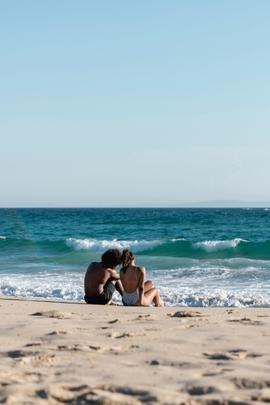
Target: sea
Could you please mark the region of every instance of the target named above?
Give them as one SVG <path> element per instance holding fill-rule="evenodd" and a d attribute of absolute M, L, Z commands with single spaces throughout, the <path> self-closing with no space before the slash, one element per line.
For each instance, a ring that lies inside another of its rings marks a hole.
<path fill-rule="evenodd" d="M 158 208 L 66 209 L 0 209 L 0 296 L 9 297 L 27 297 L 51 300 L 69 300 L 79 302 L 83 301 L 84 293 L 83 288 L 84 274 L 90 262 L 100 260 L 101 253 L 110 248 L 129 248 L 135 255 L 137 264 L 145 267 L 147 275 L 159 290 L 166 305 L 173 306 L 208 307 L 270 307 L 270 208 L 235 208 L 231 209 L 219 208 Z M 115 292 L 114 299 L 120 303 L 120 296 Z"/>

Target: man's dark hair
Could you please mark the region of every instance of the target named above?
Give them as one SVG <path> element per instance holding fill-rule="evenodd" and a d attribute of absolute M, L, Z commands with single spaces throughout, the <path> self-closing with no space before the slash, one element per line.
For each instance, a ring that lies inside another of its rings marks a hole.
<path fill-rule="evenodd" d="M 121 263 L 121 252 L 117 249 L 109 249 L 101 257 L 103 267 L 114 268 Z"/>

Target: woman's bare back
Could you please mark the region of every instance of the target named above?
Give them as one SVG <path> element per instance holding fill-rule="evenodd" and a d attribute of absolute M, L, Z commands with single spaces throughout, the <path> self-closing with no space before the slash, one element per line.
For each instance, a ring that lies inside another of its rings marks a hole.
<path fill-rule="evenodd" d="M 135 291 L 139 287 L 139 283 L 142 273 L 142 268 L 136 266 L 130 265 L 125 271 L 125 273 L 122 269 L 120 272 L 120 277 L 122 285 L 124 289 L 127 293 L 131 293 Z"/>

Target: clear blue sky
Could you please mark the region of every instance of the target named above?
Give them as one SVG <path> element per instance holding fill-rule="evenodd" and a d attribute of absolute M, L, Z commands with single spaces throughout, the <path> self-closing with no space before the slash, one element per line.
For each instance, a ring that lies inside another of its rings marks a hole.
<path fill-rule="evenodd" d="M 170 206 L 192 201 L 227 200 L 270 201 L 269 177 L 270 169 L 270 1 L 266 0 L 202 0 L 106 0 L 45 0 L 2 0 L 0 4 L 0 186 L 0 206 Z"/>

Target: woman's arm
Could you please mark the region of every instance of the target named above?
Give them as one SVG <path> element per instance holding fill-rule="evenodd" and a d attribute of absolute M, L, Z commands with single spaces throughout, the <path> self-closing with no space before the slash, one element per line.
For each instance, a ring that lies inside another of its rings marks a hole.
<path fill-rule="evenodd" d="M 145 273 L 145 269 L 144 267 L 140 267 L 139 270 L 139 282 L 138 286 L 139 294 L 139 299 L 138 304 L 139 306 L 143 306 L 144 304 L 144 287 Z"/>

